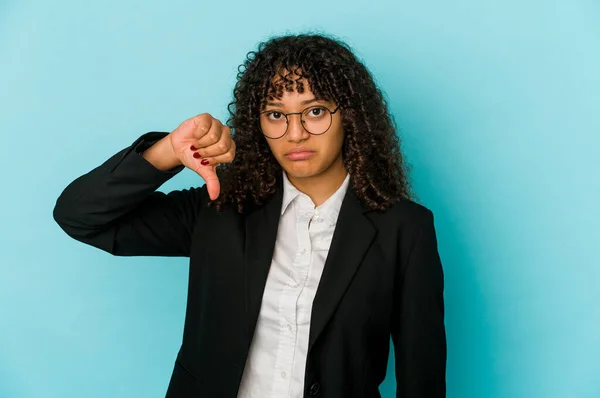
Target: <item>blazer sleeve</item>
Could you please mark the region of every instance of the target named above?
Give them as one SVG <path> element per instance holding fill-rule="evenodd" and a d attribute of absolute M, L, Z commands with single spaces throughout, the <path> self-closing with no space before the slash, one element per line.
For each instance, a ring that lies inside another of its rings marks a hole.
<path fill-rule="evenodd" d="M 76 179 L 68 185 L 57 199 L 53 212 L 53 217 L 60 227 L 72 238 L 115 255 L 124 256 L 189 256 L 192 234 L 198 213 L 208 198 L 205 187 L 173 191 L 167 194 L 156 191 L 162 184 L 182 170 L 183 166 L 167 171 L 161 171 L 144 159 L 140 153 L 168 134 L 167 133 L 151 132 L 141 136 L 130 146 L 122 150 L 94 169 Z"/>
<path fill-rule="evenodd" d="M 394 345 L 397 388 L 396 398 L 442 398 L 446 396 L 446 365 L 447 353 L 444 317 L 444 278 L 442 266 L 438 251 L 433 214 L 430 210 L 426 209 L 425 216 L 411 226 L 403 234 L 400 250 L 407 254 L 401 262 L 401 268 L 396 280 L 396 284 L 391 332 Z"/>

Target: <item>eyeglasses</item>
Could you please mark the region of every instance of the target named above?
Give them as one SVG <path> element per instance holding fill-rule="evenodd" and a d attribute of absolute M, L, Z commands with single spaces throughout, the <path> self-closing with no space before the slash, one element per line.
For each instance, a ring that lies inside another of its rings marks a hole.
<path fill-rule="evenodd" d="M 302 112 L 286 113 L 274 110 L 264 111 L 260 113 L 260 128 L 264 136 L 270 139 L 277 139 L 283 137 L 287 132 L 290 115 L 301 115 L 301 123 L 304 129 L 312 135 L 321 135 L 328 131 L 331 126 L 333 116 L 340 107 L 339 105 L 332 111 L 322 105 L 305 108 Z"/>

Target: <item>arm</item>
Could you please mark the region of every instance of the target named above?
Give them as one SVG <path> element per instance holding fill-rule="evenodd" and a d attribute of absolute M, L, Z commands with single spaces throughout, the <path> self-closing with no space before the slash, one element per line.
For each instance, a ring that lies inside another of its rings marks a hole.
<path fill-rule="evenodd" d="M 147 151 L 150 156 L 146 157 L 142 153 L 165 137 L 168 133 L 147 133 L 135 141 L 131 146 L 120 151 L 98 167 L 70 183 L 58 198 L 53 213 L 54 219 L 70 237 L 115 255 L 127 256 L 140 255 L 171 256 L 189 256 L 191 237 L 198 212 L 208 200 L 205 187 L 171 192 L 167 194 L 156 191 L 161 185 L 183 169 L 183 164 L 167 170 L 167 164 L 172 167 L 175 163 L 158 164 L 152 157 L 153 151 Z"/>
<path fill-rule="evenodd" d="M 443 271 L 437 247 L 437 241 L 434 226 L 433 214 L 428 209 L 426 215 L 416 225 L 405 232 L 404 236 L 416 237 L 407 242 L 401 242 L 400 250 L 409 254 L 402 263 L 396 284 L 395 298 L 392 325 L 392 339 L 394 344 L 397 391 L 397 398 L 442 398 L 446 396 L 446 340 L 444 320 L 444 280 Z"/>

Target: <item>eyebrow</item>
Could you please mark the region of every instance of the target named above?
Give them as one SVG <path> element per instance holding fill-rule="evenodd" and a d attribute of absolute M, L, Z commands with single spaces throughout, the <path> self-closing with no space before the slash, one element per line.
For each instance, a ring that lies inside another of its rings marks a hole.
<path fill-rule="evenodd" d="M 310 104 L 310 103 L 320 101 L 315 98 L 313 98 L 301 102 L 301 105 L 305 105 Z M 273 106 L 284 107 L 284 104 L 280 102 L 267 102 L 267 105 Z"/>

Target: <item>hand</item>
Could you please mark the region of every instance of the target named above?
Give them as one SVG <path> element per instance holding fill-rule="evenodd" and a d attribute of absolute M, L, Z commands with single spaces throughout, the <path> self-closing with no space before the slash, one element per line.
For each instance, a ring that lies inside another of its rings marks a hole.
<path fill-rule="evenodd" d="M 220 193 L 220 184 L 215 170 L 217 165 L 221 163 L 229 163 L 234 160 L 236 147 L 231 135 L 231 130 L 209 114 L 205 113 L 189 119 L 180 124 L 168 137 L 174 154 L 181 162 L 185 166 L 199 174 L 204 180 L 211 200 L 216 199 Z"/>

